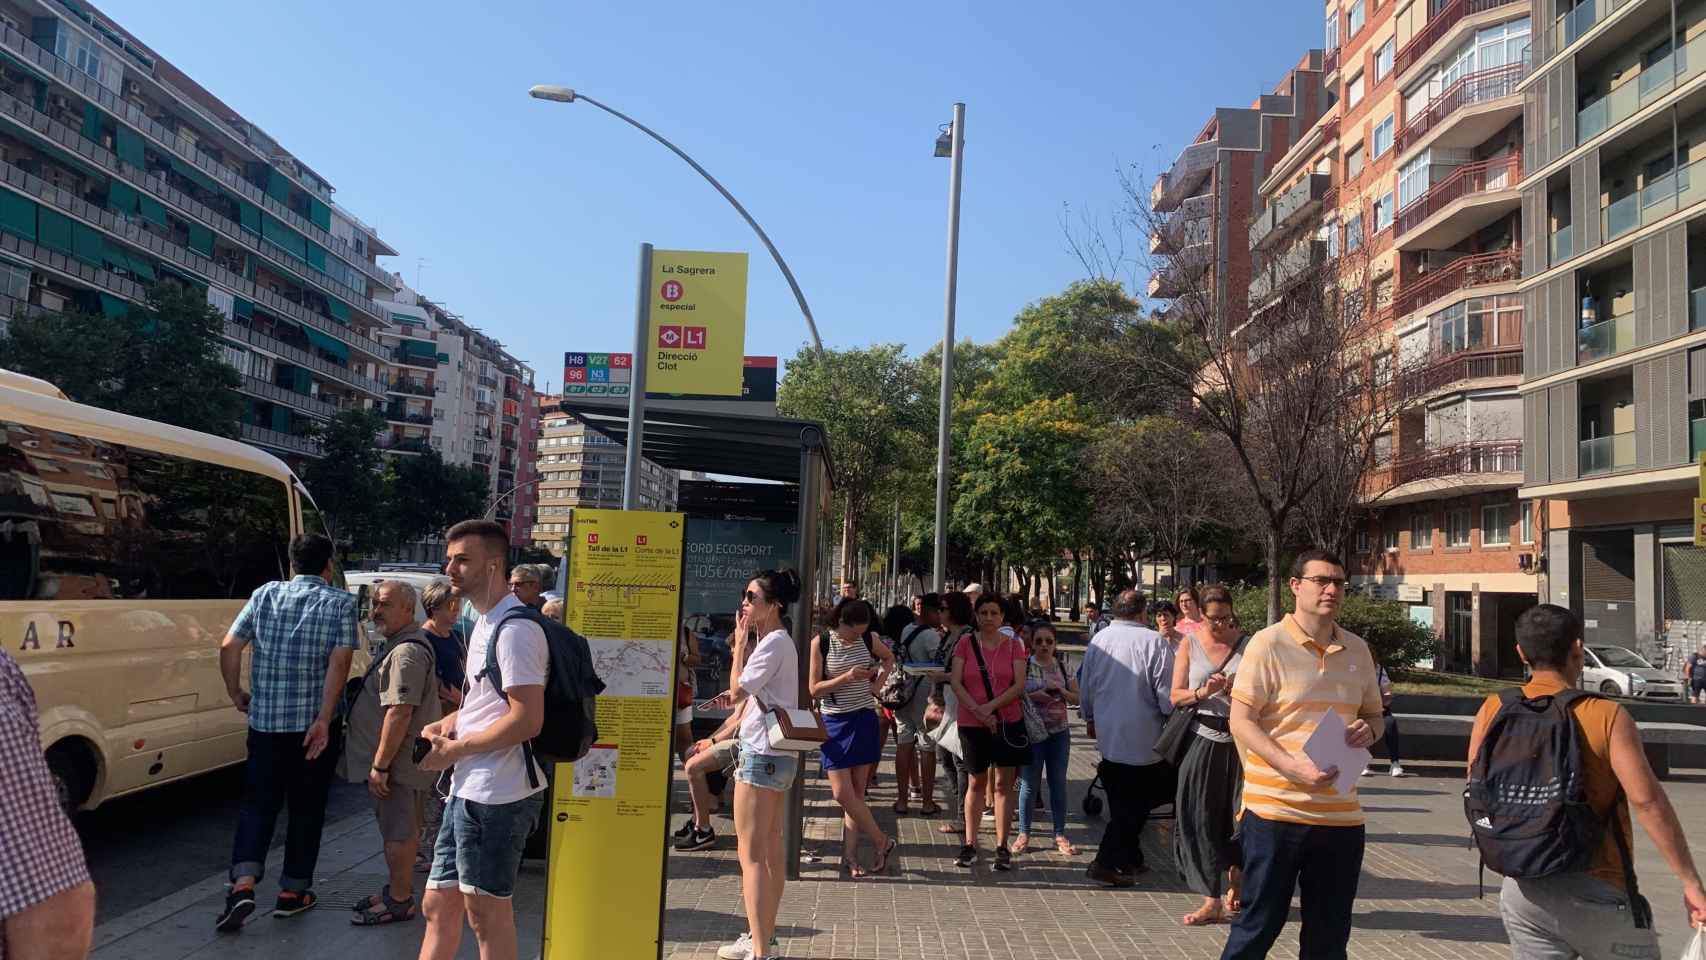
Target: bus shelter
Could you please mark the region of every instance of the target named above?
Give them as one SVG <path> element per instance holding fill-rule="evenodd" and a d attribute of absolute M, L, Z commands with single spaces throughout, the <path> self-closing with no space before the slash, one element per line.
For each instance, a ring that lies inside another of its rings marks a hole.
<path fill-rule="evenodd" d="M 791 505 L 792 535 L 755 537 L 787 549 L 802 584 L 801 596 L 788 615 L 801 665 L 809 663 L 810 638 L 820 626 L 817 605 L 830 599 L 831 499 L 835 477 L 828 441 L 820 423 L 777 416 L 772 403 L 657 399 L 646 401 L 640 454 L 666 469 L 720 475 L 718 480 L 684 483 L 681 507 L 689 522 L 688 564 L 694 564 L 695 533 L 714 528 L 727 535 L 731 525 L 745 525 L 746 531 L 785 519 Z M 628 413 L 625 401 L 568 396 L 559 409 L 617 444 L 627 445 Z M 786 825 L 790 877 L 797 877 L 803 819 L 803 777 L 795 780 Z M 722 568 L 737 579 L 759 566 L 740 566 L 743 557 L 735 555 Z M 800 703 L 809 703 L 806 669 L 800 671 Z M 711 610 L 685 609 L 687 615 L 715 616 Z M 691 603 L 694 578 L 689 575 L 687 592 Z"/>

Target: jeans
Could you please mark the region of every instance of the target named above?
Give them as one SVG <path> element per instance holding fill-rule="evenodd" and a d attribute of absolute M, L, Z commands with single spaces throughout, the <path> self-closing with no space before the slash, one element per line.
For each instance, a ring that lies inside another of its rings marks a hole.
<path fill-rule="evenodd" d="M 1066 795 L 1067 773 L 1070 745 L 1070 730 L 1061 730 L 1033 746 L 1032 762 L 1022 769 L 1018 795 L 1018 832 L 1022 835 L 1030 833 L 1034 800 L 1040 791 L 1042 777 L 1046 771 L 1049 789 L 1048 807 L 1053 819 L 1054 832 L 1057 837 L 1065 836 L 1067 802 Z"/>
<path fill-rule="evenodd" d="M 449 800 L 435 845 L 433 862 L 426 885 L 427 890 L 455 886 L 463 895 L 478 895 L 502 899 L 511 898 L 528 838 L 537 822 L 548 791 L 542 790 L 522 799 L 506 804 L 485 804 L 456 797 Z"/>
<path fill-rule="evenodd" d="M 969 773 L 960 758 L 945 748 L 938 746 L 936 749 L 938 764 L 947 782 L 950 793 L 948 799 L 949 803 L 943 807 L 956 817 L 963 817 L 964 801 L 969 788 Z"/>
<path fill-rule="evenodd" d="M 247 757 L 244 787 L 231 862 L 230 879 L 246 876 L 263 878 L 265 862 L 280 810 L 288 804 L 287 836 L 280 885 L 282 890 L 300 892 L 310 888 L 317 863 L 329 789 L 340 747 L 336 734 L 317 758 L 307 760 L 303 743 L 305 732 L 265 733 L 249 729 L 247 737 Z"/>
<path fill-rule="evenodd" d="M 1628 894 L 1620 888 L 1583 872 L 1528 880 L 1504 879 L 1500 894 L 1500 911 L 1515 960 L 1611 960 L 1615 958 L 1660 960 L 1661 954 L 1655 929 L 1636 927 Z"/>
<path fill-rule="evenodd" d="M 1266 957 L 1288 919 L 1293 891 L 1301 887 L 1300 960 L 1345 960 L 1352 926 L 1352 918 L 1364 851 L 1366 829 L 1362 826 L 1316 826 L 1264 819 L 1246 810 L 1240 824 L 1243 866 L 1242 911 L 1235 921 L 1220 960 L 1258 960 Z"/>
<path fill-rule="evenodd" d="M 1384 727 L 1383 742 L 1386 749 L 1388 759 L 1394 764 L 1401 763 L 1401 740 L 1398 722 L 1393 714 L 1389 711 L 1383 714 Z"/>
<path fill-rule="evenodd" d="M 1095 859 L 1099 866 L 1118 871 L 1132 871 L 1145 865 L 1140 843 L 1142 832 L 1152 809 L 1173 802 L 1177 779 L 1177 769 L 1164 762 L 1139 765 L 1124 764 L 1104 759 L 1099 763 L 1098 774 L 1107 795 L 1106 813 L 1108 822 Z"/>

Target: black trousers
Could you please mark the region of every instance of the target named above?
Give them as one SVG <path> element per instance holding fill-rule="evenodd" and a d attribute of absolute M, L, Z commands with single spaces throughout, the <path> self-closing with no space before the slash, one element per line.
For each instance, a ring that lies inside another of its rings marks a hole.
<path fill-rule="evenodd" d="M 1107 795 L 1107 825 L 1095 859 L 1098 865 L 1114 870 L 1130 871 L 1145 865 L 1140 842 L 1143 829 L 1152 809 L 1174 801 L 1178 771 L 1168 763 L 1158 762 L 1145 765 L 1125 764 L 1103 759 L 1098 766 L 1098 775 Z"/>
<path fill-rule="evenodd" d="M 289 815 L 280 885 L 283 890 L 301 892 L 311 886 L 319 852 L 329 790 L 339 750 L 338 736 L 334 735 L 326 750 L 313 760 L 305 758 L 304 732 L 266 733 L 249 730 L 244 788 L 232 856 L 231 880 L 243 876 L 263 877 L 266 857 L 281 809 L 287 806 Z"/>
<path fill-rule="evenodd" d="M 1364 826 L 1316 826 L 1263 819 L 1246 810 L 1240 828 L 1244 866 L 1243 910 L 1234 921 L 1220 960 L 1258 960 L 1266 957 L 1288 919 L 1294 890 L 1300 893 L 1301 919 L 1299 954 L 1300 960 L 1345 960 L 1365 847 Z"/>
<path fill-rule="evenodd" d="M 1394 715 L 1388 711 L 1383 714 L 1384 727 L 1383 740 L 1389 760 L 1393 763 L 1401 763 L 1401 742 L 1399 725 Z"/>

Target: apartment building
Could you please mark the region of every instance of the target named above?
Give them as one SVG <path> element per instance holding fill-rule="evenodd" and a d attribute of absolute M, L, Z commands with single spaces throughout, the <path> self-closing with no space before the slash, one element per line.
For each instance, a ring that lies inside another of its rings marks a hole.
<path fill-rule="evenodd" d="M 1255 276 L 1248 237 L 1259 200 L 1257 188 L 1275 162 L 1283 157 L 1328 106 L 1321 51 L 1313 51 L 1273 89 L 1247 108 L 1220 108 L 1151 188 L 1150 207 L 1157 220 L 1149 245 L 1157 264 L 1150 277 L 1148 294 L 1151 299 L 1170 300 L 1196 292 L 1211 293 L 1226 329 L 1238 328 L 1248 316 L 1248 301 L 1265 296 L 1264 280 Z"/>
<path fill-rule="evenodd" d="M 143 302 L 152 283 L 165 282 L 203 293 L 225 316 L 225 357 L 241 373 L 242 438 L 291 457 L 317 456 L 317 447 L 302 435 L 309 424 L 355 406 L 385 403 L 388 394 L 374 371 L 387 349 L 373 335 L 384 320 L 374 300 L 389 290 L 390 278 L 374 258 L 394 253 L 365 225 L 333 204 L 331 185 L 261 130 L 89 4 L 42 0 L 0 0 L 0 258 L 0 310 L 59 311 L 72 308 L 118 315 Z"/>
<path fill-rule="evenodd" d="M 1536 31 L 1523 92 L 1526 119 L 1520 215 L 1536 239 L 1524 248 L 1523 430 L 1526 446 L 1522 495 L 1543 505 L 1541 594 L 1582 613 L 1589 642 L 1617 643 L 1662 660 L 1706 640 L 1706 552 L 1693 546 L 1691 521 L 1698 482 L 1697 457 L 1706 447 L 1706 205 L 1706 169 L 1694 169 L 1706 155 L 1706 5 L 1659 0 L 1534 1 Z"/>
<path fill-rule="evenodd" d="M 570 532 L 570 514 L 575 507 L 616 509 L 621 507 L 625 469 L 625 448 L 560 410 L 561 396 L 538 396 L 537 465 L 538 475 L 536 509 L 531 527 L 533 544 L 561 556 L 563 540 Z M 648 459 L 642 459 L 640 509 L 672 511 L 678 502 L 680 476 L 677 471 L 667 470 Z"/>

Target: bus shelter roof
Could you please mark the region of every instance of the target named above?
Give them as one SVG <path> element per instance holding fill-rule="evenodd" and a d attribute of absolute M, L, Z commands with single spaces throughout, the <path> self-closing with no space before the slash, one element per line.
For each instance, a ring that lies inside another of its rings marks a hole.
<path fill-rule="evenodd" d="M 645 410 L 641 454 L 666 469 L 694 471 L 799 484 L 807 453 L 815 450 L 822 457 L 829 488 L 834 487 L 834 470 L 826 433 L 818 422 L 741 411 L 739 402 L 718 404 L 715 410 L 695 402 L 648 399 Z M 629 433 L 627 403 L 565 397 L 559 409 L 624 447 Z"/>

